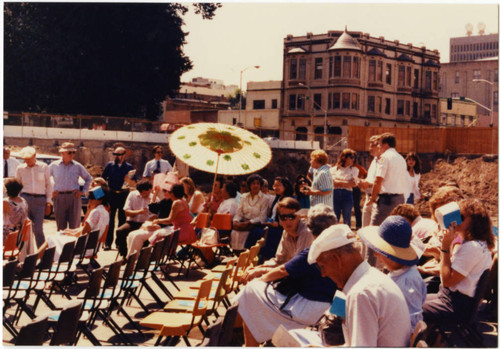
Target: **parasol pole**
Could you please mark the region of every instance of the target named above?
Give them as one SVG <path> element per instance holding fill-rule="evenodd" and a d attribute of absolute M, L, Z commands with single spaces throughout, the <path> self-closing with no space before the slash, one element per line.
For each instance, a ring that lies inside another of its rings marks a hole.
<path fill-rule="evenodd" d="M 213 198 L 213 194 L 215 186 L 217 176 L 218 172 L 218 167 L 220 155 L 218 152 L 217 156 L 216 169 L 215 173 L 214 178 L 212 189 L 211 196 L 212 194 L 212 198 Z"/>

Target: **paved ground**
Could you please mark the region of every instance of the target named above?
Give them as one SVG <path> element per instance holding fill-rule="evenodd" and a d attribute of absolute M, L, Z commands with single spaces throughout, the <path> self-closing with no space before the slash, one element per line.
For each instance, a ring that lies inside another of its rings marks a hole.
<path fill-rule="evenodd" d="M 142 346 L 153 346 L 157 338 L 155 331 L 147 328 L 142 329 L 145 335 L 143 339 L 123 315 L 114 312 L 113 317 L 118 324 L 128 334 L 129 338 L 134 344 Z M 184 272 L 178 277 L 178 267 L 174 266 L 171 273 L 176 283 L 181 289 L 187 287 L 191 283 L 204 277 L 209 269 L 191 270 L 187 279 L 184 275 Z M 101 321 L 97 321 L 93 332 L 102 345 L 119 345 L 119 340 L 109 328 L 103 325 Z M 139 321 L 147 315 L 137 302 L 133 301 L 125 309 L 135 320 Z M 117 254 L 116 249 L 108 251 L 101 251 L 98 255 L 98 261 L 103 266 L 108 265 L 115 261 Z M 143 289 L 139 297 L 151 311 L 162 310 L 147 291 Z M 202 339 L 202 335 L 197 327 L 190 332 L 189 338 L 192 346 L 199 344 Z M 44 224 L 44 229 L 48 234 L 55 233 L 56 229 L 54 221 L 46 220 Z M 154 282 L 151 282 L 151 286 L 161 299 L 167 301 L 168 297 L 162 292 Z M 12 337 L 4 328 L 3 333 L 3 345 L 12 345 Z M 36 315 L 42 315 L 50 309 L 41 301 L 36 311 Z M 55 304 L 60 305 L 68 301 L 61 296 L 56 294 L 51 297 Z M 92 346 L 91 342 L 85 337 L 81 335 L 78 346 Z M 18 330 L 24 324 L 30 322 L 30 318 L 23 313 L 19 322 Z M 85 273 L 79 271 L 78 276 L 78 281 L 84 283 L 88 279 Z M 70 287 L 70 294 L 76 296 L 80 292 L 82 288 Z M 164 283 L 170 291 L 174 292 L 175 288 L 168 282 Z M 15 306 L 8 309 L 7 315 L 14 315 Z M 225 312 L 225 308 L 221 305 L 218 312 L 222 317 Z M 31 296 L 27 304 L 33 304 L 35 297 Z M 185 346 L 185 343 L 181 340 L 178 346 Z M 213 321 L 215 317 L 211 316 L 209 321 Z M 234 296 L 230 294 L 230 299 Z"/>
<path fill-rule="evenodd" d="M 483 307 L 479 315 L 479 321 L 478 329 L 482 334 L 484 341 L 486 347 L 498 347 L 498 331 L 496 311 L 491 312 L 490 310 Z M 123 315 L 114 312 L 113 317 L 118 324 L 127 334 L 131 342 L 139 346 L 153 346 L 157 338 L 155 331 L 145 328 L 143 330 L 145 337 L 140 336 Z M 177 284 L 181 288 L 188 287 L 190 283 L 200 279 L 207 274 L 208 269 L 199 269 L 191 270 L 187 279 L 183 273 L 178 277 L 178 266 L 173 266 L 171 274 Z M 119 345 L 119 340 L 109 328 L 103 325 L 101 321 L 96 321 L 97 326 L 93 330 L 94 335 L 98 338 L 102 345 Z M 140 306 L 133 300 L 130 305 L 126 306 L 126 311 L 138 322 L 147 315 Z M 117 254 L 116 250 L 99 252 L 98 259 L 99 263 L 104 266 L 110 264 L 115 261 Z M 162 310 L 147 291 L 143 290 L 140 296 L 141 299 L 151 311 Z M 200 343 L 202 339 L 202 335 L 197 327 L 191 331 L 189 336 L 191 345 L 194 346 Z M 56 232 L 55 222 L 52 220 L 45 220 L 44 228 L 47 234 L 52 234 Z M 3 333 L 3 346 L 12 345 L 12 337 L 4 328 Z M 168 299 L 164 293 L 152 281 L 151 286 L 163 300 L 167 301 Z M 56 304 L 60 305 L 68 301 L 56 293 L 52 299 Z M 42 301 L 36 312 L 37 315 L 42 315 L 49 310 Z M 91 342 L 82 335 L 78 344 L 80 346 L 92 346 Z M 242 345 L 242 336 L 241 331 L 236 331 L 235 341 L 234 345 Z M 23 314 L 20 319 L 18 328 L 30 321 L 29 317 Z M 80 282 L 84 283 L 87 279 L 86 274 L 82 272 L 78 274 Z M 75 296 L 82 290 L 72 286 L 70 293 Z M 225 308 L 221 305 L 218 312 L 222 317 L 225 313 Z M 7 312 L 8 316 L 14 313 L 15 307 L 11 307 Z M 176 291 L 168 281 L 166 284 L 169 290 Z M 176 346 L 185 346 L 185 343 L 181 340 Z M 35 301 L 32 296 L 27 304 L 31 304 Z M 463 346 L 463 342 L 457 340 L 458 346 Z M 214 321 L 214 316 L 211 316 L 210 321 Z M 230 299 L 235 295 L 230 294 Z"/>

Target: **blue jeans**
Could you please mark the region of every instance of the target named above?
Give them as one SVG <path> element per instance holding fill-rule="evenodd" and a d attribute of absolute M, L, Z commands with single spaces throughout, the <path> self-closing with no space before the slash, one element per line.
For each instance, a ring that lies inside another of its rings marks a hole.
<path fill-rule="evenodd" d="M 334 211 L 338 221 L 340 221 L 340 215 L 342 214 L 344 224 L 351 225 L 351 213 L 353 206 L 353 195 L 352 191 L 345 189 L 334 189 L 333 198 L 334 207 Z"/>

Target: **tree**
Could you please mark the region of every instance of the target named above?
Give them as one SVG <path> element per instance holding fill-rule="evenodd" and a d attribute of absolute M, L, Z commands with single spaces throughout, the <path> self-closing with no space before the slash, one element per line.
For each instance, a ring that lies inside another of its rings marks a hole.
<path fill-rule="evenodd" d="M 239 109 L 245 109 L 246 105 L 246 93 L 242 92 L 239 88 L 234 91 L 234 95 L 232 94 L 228 95 L 228 100 L 232 109 Z M 242 104 L 241 108 L 240 107 L 240 93 L 242 93 L 241 100 L 241 104 Z"/>
<path fill-rule="evenodd" d="M 169 3 L 5 3 L 4 10 L 4 109 L 10 111 L 23 111 L 122 116 L 156 118 L 160 112 L 160 103 L 179 88 L 181 75 L 192 68 L 192 63 L 182 50 L 186 35 L 181 29 L 182 17 L 188 10 L 183 4 Z M 194 4 L 195 12 L 201 14 L 204 19 L 212 19 L 220 3 Z"/>

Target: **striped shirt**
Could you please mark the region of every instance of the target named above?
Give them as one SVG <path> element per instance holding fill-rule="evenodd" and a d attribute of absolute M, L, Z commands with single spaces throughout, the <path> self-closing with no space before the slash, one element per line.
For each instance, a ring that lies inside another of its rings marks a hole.
<path fill-rule="evenodd" d="M 316 170 L 312 184 L 311 189 L 314 190 L 319 190 L 323 192 L 330 191 L 329 195 L 311 195 L 310 197 L 311 207 L 315 206 L 314 205 L 322 203 L 333 208 L 333 181 L 329 169 L 329 165 L 323 165 Z"/>

